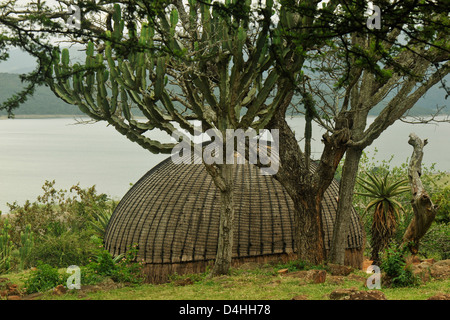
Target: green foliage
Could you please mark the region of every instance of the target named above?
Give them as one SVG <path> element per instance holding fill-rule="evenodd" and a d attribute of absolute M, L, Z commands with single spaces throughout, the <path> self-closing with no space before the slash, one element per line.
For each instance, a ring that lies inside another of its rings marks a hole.
<path fill-rule="evenodd" d="M 25 281 L 26 292 L 29 294 L 33 293 L 46 291 L 51 289 L 59 285 L 64 283 L 64 277 L 59 273 L 57 269 L 47 264 L 39 262 L 35 270 L 32 270 L 29 276 Z"/>
<path fill-rule="evenodd" d="M 389 159 L 378 161 L 375 159 L 377 152 L 376 148 L 373 154 L 364 152 L 360 163 L 358 177 L 368 180 L 366 173 L 383 177 L 388 173 L 388 180 L 393 181 L 401 181 L 408 176 L 408 159 L 403 163 L 397 166 L 392 165 L 393 156 Z M 429 165 L 423 164 L 421 179 L 425 189 L 432 197 L 436 204 L 441 202 L 443 204 L 441 217 L 445 216 L 445 190 L 449 175 L 447 173 L 436 170 L 434 165 Z M 426 257 L 444 257 L 448 251 L 448 242 L 445 237 L 448 233 L 446 226 L 437 226 L 441 220 L 436 218 L 436 221 L 422 240 L 419 249 L 419 254 Z M 360 215 L 367 237 L 366 254 L 370 256 L 370 251 L 373 250 L 372 228 L 374 216 L 368 213 L 366 208 L 374 198 L 361 195 L 368 192 L 360 184 L 356 184 L 353 200 L 354 207 Z M 403 214 L 397 216 L 397 220 L 396 229 L 389 243 L 400 244 L 406 229 L 414 215 L 411 205 L 411 200 L 412 196 L 410 192 L 404 192 L 396 195 L 395 200 L 400 204 L 403 209 Z M 432 232 L 437 238 L 432 238 Z M 341 169 L 338 168 L 338 175 Z"/>
<path fill-rule="evenodd" d="M 294 261 L 289 261 L 286 263 L 277 265 L 277 269 L 288 269 L 289 272 L 304 270 L 306 269 L 307 264 L 305 261 L 299 260 L 292 260 Z"/>
<path fill-rule="evenodd" d="M 33 238 L 33 234 L 31 230 L 31 226 L 27 224 L 25 231 L 20 233 L 20 243 L 16 246 L 14 246 L 11 240 L 11 231 L 12 227 L 7 218 L 3 222 L 3 227 L 1 227 L 0 244 L 0 272 L 7 272 L 15 266 L 17 266 L 19 270 L 22 270 L 29 264 L 30 258 L 34 243 Z"/>
<path fill-rule="evenodd" d="M 29 264 L 34 265 L 40 260 L 55 267 L 66 267 L 70 265 L 83 265 L 88 263 L 90 256 L 94 254 L 96 249 L 95 246 L 96 244 L 91 241 L 92 231 L 86 231 L 77 234 L 69 232 L 64 233 L 60 235 L 49 235 L 42 238 L 34 246 L 29 258 Z"/>
<path fill-rule="evenodd" d="M 94 186 L 83 190 L 79 185 L 72 186 L 69 190 L 58 190 L 54 187 L 55 181 L 46 181 L 42 188 L 44 192 L 31 204 L 28 200 L 22 207 L 15 203 L 9 204 L 10 210 L 10 222 L 12 226 L 11 237 L 14 244 L 20 244 L 20 233 L 26 229 L 27 225 L 31 225 L 31 230 L 34 234 L 37 240 L 43 237 L 51 234 L 55 236 L 59 236 L 66 232 L 80 232 L 86 230 L 96 215 L 98 211 L 105 210 L 114 210 L 116 203 L 112 201 L 104 194 L 98 194 Z"/>
<path fill-rule="evenodd" d="M 277 83 L 280 79 L 276 60 L 293 59 L 292 68 L 284 71 L 294 74 L 300 70 L 301 58 L 289 53 L 297 49 L 287 47 L 283 41 L 279 42 L 277 50 L 270 51 L 276 45 L 270 41 L 270 28 L 279 28 L 271 22 L 272 9 L 270 4 L 254 12 L 249 1 L 235 1 L 204 3 L 189 0 L 185 9 L 189 16 L 182 15 L 176 6 L 160 7 L 153 2 L 149 6 L 154 14 L 151 18 L 136 16 L 131 21 L 128 10 L 135 7 L 135 2 L 126 8 L 115 3 L 109 30 L 105 33 L 100 46 L 88 42 L 84 64 L 71 63 L 67 49 L 55 55 L 52 68 L 53 75 L 48 80 L 48 84 L 56 95 L 69 104 L 77 105 L 81 111 L 93 119 L 107 121 L 128 138 L 154 153 L 170 153 L 175 145 L 171 143 L 163 143 L 144 137 L 143 133 L 157 128 L 171 135 L 177 128 L 172 123 L 177 123 L 184 129 L 193 132 L 194 128 L 189 120 L 196 119 L 203 121 L 207 127 L 223 130 L 230 128 L 264 128 L 291 88 Z M 283 15 L 283 25 L 279 29 L 293 28 L 300 23 L 293 13 L 286 11 Z M 196 36 L 184 37 L 176 31 L 186 27 L 186 19 L 190 20 L 189 31 Z M 143 122 L 136 118 L 136 109 L 147 119 Z M 253 21 L 260 26 L 256 29 L 251 26 Z"/>
<path fill-rule="evenodd" d="M 11 225 L 8 220 L 6 218 L 1 229 L 0 236 L 0 272 L 5 272 L 9 270 L 11 266 L 11 251 L 13 246 L 10 239 L 11 237 L 9 233 L 10 229 L 11 229 Z"/>
<path fill-rule="evenodd" d="M 113 258 L 109 252 L 105 250 L 102 250 L 95 258 L 96 261 L 91 265 L 95 272 L 101 275 L 108 276 L 112 276 L 115 272 L 117 268 L 117 266 Z"/>
<path fill-rule="evenodd" d="M 125 254 L 115 257 L 103 248 L 103 233 L 116 204 L 103 194 L 97 194 L 95 187 L 84 189 L 74 185 L 70 190 L 56 190 L 54 186 L 55 182 L 47 182 L 43 186 L 44 192 L 35 203 L 26 202 L 24 206 L 10 205 L 11 211 L 8 219 L 0 219 L 0 273 L 13 269 L 21 270 L 33 266 L 37 266 L 26 283 L 28 293 L 48 290 L 59 284 L 63 284 L 65 275 L 59 275 L 56 268 L 66 268 L 71 265 L 80 265 L 82 284 L 94 284 L 104 280 L 107 276 L 117 282 L 138 283 L 142 282 L 141 263 L 136 261 L 137 247 L 133 246 Z"/>
<path fill-rule="evenodd" d="M 101 209 L 94 212 L 92 213 L 91 218 L 89 222 L 90 227 L 94 229 L 98 234 L 99 236 L 103 237 L 105 233 L 106 229 L 106 228 L 113 213 L 111 209 L 107 210 L 103 209 Z"/>
<path fill-rule="evenodd" d="M 86 265 L 84 270 L 90 275 L 94 274 L 103 277 L 108 277 L 117 282 L 124 282 L 136 284 L 141 283 L 143 279 L 141 270 L 142 264 L 136 261 L 137 247 L 136 245 L 130 247 L 126 253 L 113 258 L 109 251 L 105 250 L 102 245 L 99 245 L 97 252 L 90 263 Z"/>
<path fill-rule="evenodd" d="M 314 265 L 306 261 L 300 260 L 294 260 L 290 261 L 286 262 L 288 263 L 284 263 L 276 265 L 276 269 L 288 269 L 289 272 L 305 270 L 317 269 L 322 270 L 326 270 L 327 268 L 326 266 L 322 265 Z"/>
<path fill-rule="evenodd" d="M 435 220 L 439 223 L 450 223 L 450 187 L 446 185 L 446 187 L 432 195 L 432 200 L 434 204 L 438 206 Z"/>
<path fill-rule="evenodd" d="M 368 179 L 365 179 L 360 176 L 358 178 L 358 183 L 367 191 L 362 193 L 358 193 L 359 195 L 368 197 L 373 199 L 366 207 L 367 211 L 373 208 L 377 209 L 379 206 L 383 215 L 387 216 L 390 211 L 394 212 L 397 220 L 400 213 L 403 209 L 402 205 L 397 201 L 394 197 L 410 190 L 407 179 L 402 179 L 397 181 L 393 181 L 389 178 L 390 172 L 386 172 L 383 177 L 367 172 L 366 175 Z"/>
<path fill-rule="evenodd" d="M 8 219 L 0 219 L 0 232 L 6 232 L 2 225 L 6 225 L 10 246 L 10 253 L 5 261 L 9 264 L 10 268 L 21 270 L 35 265 L 39 260 L 55 267 L 66 267 L 73 264 L 80 265 L 88 263 L 90 256 L 94 254 L 96 248 L 90 237 L 94 235 L 102 236 L 102 232 L 109 220 L 110 214 L 116 206 L 116 202 L 110 200 L 106 195 L 97 193 L 94 187 L 83 189 L 76 185 L 67 190 L 56 190 L 54 186 L 55 182 L 46 181 L 43 187 L 44 193 L 33 203 L 27 202 L 22 206 L 15 204 L 10 204 L 10 213 Z"/>
<path fill-rule="evenodd" d="M 110 253 L 101 246 L 101 240 L 95 236 L 91 238 L 91 242 L 96 248 L 88 262 L 80 267 L 81 275 L 81 284 L 83 285 L 99 283 L 106 278 L 110 278 L 116 282 L 124 282 L 134 284 L 140 284 L 144 280 L 141 272 L 142 264 L 135 262 L 137 249 L 136 246 L 131 247 L 127 253 L 113 258 Z M 57 268 L 49 264 L 38 261 L 36 269 L 32 270 L 25 282 L 27 293 L 42 292 L 53 288 L 61 284 L 65 285 L 68 277 L 68 275 L 60 273 Z M 66 261 L 65 268 L 69 265 Z M 72 258 L 67 261 L 74 261 Z"/>
<path fill-rule="evenodd" d="M 427 258 L 434 258 L 437 260 L 446 259 L 450 259 L 450 223 L 440 223 L 436 222 L 431 225 L 429 230 L 421 241 L 421 244 L 419 248 L 421 254 Z"/>
<path fill-rule="evenodd" d="M 25 267 L 29 265 L 29 260 L 34 244 L 33 236 L 33 232 L 31 230 L 31 226 L 32 225 L 28 224 L 24 232 L 21 232 L 21 245 L 19 249 L 20 257 L 19 270 L 24 270 Z"/>
<path fill-rule="evenodd" d="M 386 250 L 383 257 L 383 261 L 381 265 L 381 269 L 385 272 L 388 279 L 388 284 L 393 287 L 404 287 L 417 286 L 419 282 L 418 278 L 414 275 L 410 267 L 406 263 L 404 257 L 404 253 L 397 246 L 393 245 Z"/>
<path fill-rule="evenodd" d="M 374 208 L 371 232 L 372 255 L 372 259 L 377 260 L 379 259 L 378 253 L 388 246 L 389 242 L 396 232 L 397 225 L 400 220 L 400 213 L 403 209 L 402 205 L 394 198 L 397 196 L 410 190 L 408 186 L 408 180 L 404 179 L 396 180 L 389 178 L 389 171 L 380 176 L 375 173 L 366 172 L 365 175 L 368 178 L 362 178 L 360 174 L 357 179 L 358 184 L 366 191 L 357 193 L 359 195 L 373 199 L 366 205 L 366 212 Z"/>

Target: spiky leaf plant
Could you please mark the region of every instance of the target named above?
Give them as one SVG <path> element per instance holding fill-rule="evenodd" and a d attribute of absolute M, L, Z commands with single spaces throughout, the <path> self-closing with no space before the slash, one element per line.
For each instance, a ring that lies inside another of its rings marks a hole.
<path fill-rule="evenodd" d="M 395 233 L 403 208 L 400 202 L 395 199 L 395 197 L 409 190 L 408 180 L 404 179 L 395 181 L 389 178 L 389 172 L 382 176 L 371 173 L 366 173 L 367 179 L 359 177 L 357 181 L 360 186 L 367 192 L 356 193 L 359 195 L 368 197 L 372 199 L 366 207 L 366 211 L 373 210 L 373 221 L 371 231 L 372 237 L 371 241 L 372 251 L 372 259 L 374 263 L 379 262 L 379 252 L 386 248 Z"/>

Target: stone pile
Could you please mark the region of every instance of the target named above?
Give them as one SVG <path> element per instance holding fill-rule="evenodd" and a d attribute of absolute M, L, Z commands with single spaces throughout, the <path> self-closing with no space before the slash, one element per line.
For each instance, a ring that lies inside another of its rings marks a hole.
<path fill-rule="evenodd" d="M 5 278 L 0 278 L 0 298 L 10 300 L 21 300 L 21 296 L 23 295 L 23 292 L 19 289 L 17 284 L 14 284 L 9 281 L 9 279 Z"/>

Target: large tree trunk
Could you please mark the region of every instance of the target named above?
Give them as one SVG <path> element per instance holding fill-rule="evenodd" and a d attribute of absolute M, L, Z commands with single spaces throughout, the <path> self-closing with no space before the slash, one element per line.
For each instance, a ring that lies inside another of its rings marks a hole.
<path fill-rule="evenodd" d="M 427 140 L 422 141 L 419 137 L 412 133 L 411 133 L 408 143 L 413 146 L 413 153 L 410 162 L 408 173 L 413 198 L 411 202 L 414 213 L 414 216 L 407 229 L 405 232 L 403 239 L 403 245 L 407 246 L 412 254 L 417 254 L 419 245 L 419 240 L 425 235 L 435 218 L 436 214 L 436 208 L 433 204 L 430 197 L 424 188 L 420 178 L 421 174 L 421 166 L 423 155 L 423 147 L 427 144 Z"/>
<path fill-rule="evenodd" d="M 354 188 L 355 186 L 359 163 L 362 153 L 362 149 L 358 148 L 348 148 L 346 153 L 341 180 L 339 194 L 337 214 L 333 233 L 333 237 L 329 257 L 329 261 L 336 264 L 344 265 L 347 236 L 350 223 L 352 208 Z"/>
<path fill-rule="evenodd" d="M 309 165 L 309 161 L 302 152 L 294 133 L 286 122 L 282 109 L 274 115 L 268 127 L 279 130 L 279 149 L 280 167 L 275 177 L 283 186 L 293 201 L 295 210 L 295 244 L 298 258 L 305 261 L 315 264 L 323 263 L 326 259 L 321 210 L 321 203 L 325 192 L 333 180 L 336 169 L 346 150 L 346 144 L 349 138 L 349 131 L 345 121 L 340 122 L 331 136 L 327 134 L 323 136 L 324 148 L 319 164 L 313 173 Z"/>
<path fill-rule="evenodd" d="M 307 261 L 315 265 L 321 264 L 325 260 L 326 254 L 324 246 L 324 236 L 322 219 L 320 207 L 322 196 L 315 197 L 311 195 L 313 191 L 307 193 L 310 195 L 301 194 L 294 199 L 295 215 L 295 241 L 297 253 L 297 258 L 303 261 Z"/>
<path fill-rule="evenodd" d="M 219 230 L 217 252 L 214 266 L 212 272 L 212 276 L 227 274 L 231 266 L 233 245 L 234 217 L 235 213 L 234 204 L 234 180 L 235 164 L 222 164 L 217 166 L 217 171 L 213 177 L 214 180 L 220 191 L 220 205 Z M 213 169 L 207 166 L 208 171 Z"/>

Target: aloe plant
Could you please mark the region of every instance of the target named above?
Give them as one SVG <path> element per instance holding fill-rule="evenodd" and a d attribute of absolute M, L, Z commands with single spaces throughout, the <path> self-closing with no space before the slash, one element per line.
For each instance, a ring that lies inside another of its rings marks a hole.
<path fill-rule="evenodd" d="M 401 214 L 404 210 L 400 202 L 395 199 L 395 197 L 410 190 L 407 179 L 403 179 L 395 181 L 389 178 L 389 172 L 381 176 L 371 173 L 366 173 L 367 179 L 359 177 L 357 181 L 360 186 L 365 189 L 365 192 L 359 192 L 356 194 L 367 197 L 373 198 L 366 207 L 366 212 L 373 209 L 373 221 L 371 229 L 372 260 L 374 260 L 374 263 L 379 262 L 379 252 L 387 247 L 395 233 Z"/>
<path fill-rule="evenodd" d="M 112 215 L 112 212 L 108 210 L 99 210 L 93 213 L 91 218 L 89 221 L 90 226 L 102 237 L 103 237 L 107 226 Z"/>

